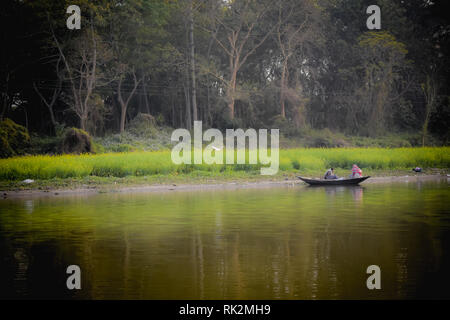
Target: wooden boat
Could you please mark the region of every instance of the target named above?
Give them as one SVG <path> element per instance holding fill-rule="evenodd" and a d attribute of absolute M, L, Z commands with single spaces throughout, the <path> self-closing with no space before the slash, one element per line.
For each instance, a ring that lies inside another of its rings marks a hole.
<path fill-rule="evenodd" d="M 308 184 L 318 186 L 323 186 L 344 185 L 356 185 L 364 181 L 369 178 L 370 178 L 370 176 L 366 176 L 358 178 L 354 178 L 326 179 L 314 179 L 306 178 L 298 176 L 299 179 L 307 183 Z"/>

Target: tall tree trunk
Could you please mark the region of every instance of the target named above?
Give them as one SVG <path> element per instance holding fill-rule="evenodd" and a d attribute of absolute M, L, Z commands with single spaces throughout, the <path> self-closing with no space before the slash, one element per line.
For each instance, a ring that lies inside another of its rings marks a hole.
<path fill-rule="evenodd" d="M 80 118 L 80 128 L 85 131 L 86 131 L 87 125 L 87 117 L 88 119 L 87 115 L 85 115 L 83 114 Z"/>
<path fill-rule="evenodd" d="M 9 99 L 8 95 L 9 85 L 10 74 L 8 71 L 6 78 L 5 84 L 5 88 L 4 92 L 2 92 L 3 99 L 2 100 L 2 110 L 0 116 L 0 120 L 1 122 L 4 118 L 7 110 L 9 106 Z"/>
<path fill-rule="evenodd" d="M 230 119 L 233 120 L 234 118 L 234 107 L 235 103 L 234 90 L 235 92 L 234 88 L 232 89 L 230 89 L 230 93 L 228 99 L 229 99 L 228 106 Z"/>
<path fill-rule="evenodd" d="M 143 88 L 144 98 L 146 109 L 148 114 L 151 114 L 148 100 L 148 96 L 147 92 L 146 87 L 145 77 L 141 78 L 143 79 L 143 83 L 142 84 Z"/>
<path fill-rule="evenodd" d="M 212 125 L 211 105 L 210 104 L 210 80 L 209 73 L 206 74 L 207 92 L 207 125 Z M 208 45 L 207 56 L 207 61 L 210 61 L 210 57 L 211 53 L 212 45 L 217 34 L 219 30 L 220 26 L 218 26 L 215 31 L 213 35 L 211 37 Z"/>
<path fill-rule="evenodd" d="M 118 100 L 121 110 L 120 123 L 120 127 L 119 129 L 121 134 L 124 130 L 125 126 L 125 122 L 126 116 L 125 118 L 126 112 L 127 106 L 126 106 L 124 101 L 122 97 L 121 89 L 122 81 L 123 81 L 122 78 L 119 78 L 117 86 Z"/>
<path fill-rule="evenodd" d="M 171 121 L 172 119 L 172 127 L 175 127 L 175 109 L 174 98 L 174 94 L 171 94 L 171 105 L 172 117 Z"/>
<path fill-rule="evenodd" d="M 183 124 L 183 110 L 182 105 L 183 104 L 179 103 L 179 126 L 182 126 Z M 178 97 L 178 93 L 177 91 L 177 95 Z M 181 94 L 182 96 L 182 93 Z M 182 99 L 181 100 L 182 102 Z"/>
<path fill-rule="evenodd" d="M 187 76 L 186 80 L 187 84 L 184 85 L 185 100 L 186 110 L 185 122 L 187 130 L 191 130 L 192 126 L 191 111 L 190 99 L 189 86 L 189 80 Z"/>
<path fill-rule="evenodd" d="M 120 133 L 123 133 L 125 128 L 125 122 L 126 118 L 127 106 L 121 104 L 121 110 L 120 127 Z"/>
<path fill-rule="evenodd" d="M 425 120 L 422 129 L 422 146 L 425 146 L 426 138 L 428 134 L 428 130 L 429 122 L 431 115 L 434 110 L 438 90 L 437 89 L 437 85 L 432 76 L 427 75 L 425 84 L 422 85 L 422 89 L 424 93 L 426 101 Z"/>
<path fill-rule="evenodd" d="M 284 120 L 286 118 L 285 109 L 285 96 L 287 72 L 287 60 L 286 58 L 283 62 L 283 66 L 280 83 L 280 100 L 281 112 L 281 116 Z"/>
<path fill-rule="evenodd" d="M 120 105 L 121 109 L 120 126 L 120 133 L 124 132 L 125 128 L 125 124 L 127 112 L 127 108 L 131 99 L 133 96 L 141 80 L 137 80 L 135 71 L 132 72 L 134 83 L 134 84 L 133 88 L 128 97 L 124 100 L 122 95 L 121 88 L 123 80 L 121 77 L 118 81 L 117 94 L 118 92 L 118 101 Z"/>
<path fill-rule="evenodd" d="M 25 126 L 28 132 L 29 128 L 28 121 L 28 116 L 26 108 L 23 108 L 25 116 Z"/>
<path fill-rule="evenodd" d="M 190 57 L 191 79 L 191 83 L 192 93 L 191 97 L 192 101 L 193 121 L 198 120 L 198 114 L 196 96 L 196 87 L 195 64 L 195 56 L 194 35 L 194 31 L 193 8 L 193 0 L 190 0 L 189 17 L 189 41 Z"/>
<path fill-rule="evenodd" d="M 232 120 L 234 119 L 235 107 L 236 82 L 237 74 L 238 69 L 234 66 L 238 65 L 236 64 L 231 63 L 231 76 L 229 84 L 229 87 L 227 91 L 228 105 L 230 119 Z"/>

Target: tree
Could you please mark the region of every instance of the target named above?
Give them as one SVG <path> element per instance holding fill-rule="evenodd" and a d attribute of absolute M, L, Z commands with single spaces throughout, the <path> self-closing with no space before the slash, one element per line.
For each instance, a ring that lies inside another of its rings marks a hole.
<path fill-rule="evenodd" d="M 138 88 L 140 83 L 144 83 L 144 92 L 146 103 L 148 98 L 145 79 L 149 77 L 150 71 L 156 72 L 166 66 L 168 51 L 172 50 L 169 45 L 165 44 L 163 28 L 167 22 L 170 6 L 163 0 L 142 1 L 138 0 L 131 0 L 124 3 L 120 0 L 111 10 L 107 18 L 109 25 L 107 41 L 113 52 L 113 58 L 109 66 L 112 71 L 109 76 L 113 81 L 115 85 L 114 91 L 121 109 L 120 116 L 120 132 L 125 131 L 125 122 L 129 105 Z"/>
<path fill-rule="evenodd" d="M 93 134 L 127 130 L 127 121 L 142 111 L 156 116 L 162 124 L 191 128 L 193 120 L 201 120 L 217 128 L 240 126 L 266 127 L 279 124 L 290 135 L 298 134 L 300 127 L 309 126 L 313 129 L 327 128 L 355 135 L 379 136 L 391 131 L 406 131 L 420 134 L 422 146 L 433 141 L 427 139 L 430 133 L 440 138 L 449 134 L 445 126 L 448 115 L 449 78 L 450 34 L 447 7 L 443 1 L 412 0 L 408 1 L 378 0 L 382 13 L 382 30 L 369 32 L 366 25 L 368 1 L 266 0 L 178 0 L 79 0 L 74 3 L 68 0 L 8 0 L 1 14 L 1 36 L 3 45 L 0 49 L 0 118 L 8 117 L 40 133 L 49 133 L 58 120 L 69 126 L 78 125 Z M 80 5 L 82 15 L 81 30 L 67 30 L 65 11 L 70 4 Z"/>
<path fill-rule="evenodd" d="M 384 31 L 380 32 L 368 32 L 360 37 L 358 45 L 361 50 L 362 64 L 364 74 L 362 91 L 364 99 L 359 102 L 366 108 L 367 120 L 367 125 L 369 129 L 369 133 L 373 135 L 379 134 L 385 128 L 388 99 L 395 87 L 394 83 L 400 76 L 400 70 L 405 64 L 404 60 L 407 50 L 404 44 L 398 41 L 394 36 L 387 32 Z"/>
<path fill-rule="evenodd" d="M 54 106 L 62 90 L 63 72 L 60 67 L 61 62 L 62 58 L 61 54 L 59 54 L 55 65 L 57 80 L 56 86 L 52 90 L 52 94 L 50 99 L 48 102 L 47 100 L 39 89 L 35 82 L 33 82 L 33 86 L 36 92 L 47 107 L 49 112 L 52 126 L 54 131 L 56 127 L 56 119 L 54 113 Z"/>
<path fill-rule="evenodd" d="M 219 24 L 223 29 L 223 37 L 219 37 L 215 32 L 210 30 L 211 34 L 228 58 L 228 79 L 224 81 L 227 87 L 226 92 L 229 115 L 230 119 L 234 118 L 235 101 L 237 96 L 237 78 L 238 72 L 246 62 L 249 57 L 264 43 L 276 26 L 275 24 L 266 28 L 263 27 L 264 18 L 270 10 L 270 5 L 266 2 L 259 2 L 252 0 L 237 0 L 226 4 L 214 17 L 215 22 Z"/>
<path fill-rule="evenodd" d="M 65 66 L 65 74 L 70 85 L 70 89 L 72 94 L 71 101 L 68 102 L 71 108 L 78 117 L 80 121 L 80 128 L 86 131 L 89 116 L 92 111 L 93 104 L 90 103 L 93 92 L 96 87 L 102 79 L 103 75 L 98 69 L 98 65 L 104 65 L 110 58 L 109 48 L 106 47 L 94 30 L 91 19 L 91 26 L 83 31 L 80 37 L 72 40 L 69 44 L 70 50 L 69 57 L 64 54 L 62 46 L 59 42 L 54 32 L 53 33 L 54 40 Z"/>
<path fill-rule="evenodd" d="M 434 72 L 426 75 L 426 81 L 421 85 L 425 98 L 425 117 L 422 129 L 422 146 L 425 146 L 425 140 L 427 136 L 430 119 L 432 115 L 436 108 L 438 92 L 439 91 L 438 84 L 436 80 L 436 75 Z"/>
<path fill-rule="evenodd" d="M 304 0 L 299 3 L 299 1 L 281 1 L 278 5 L 278 21 L 276 31 L 276 42 L 280 50 L 281 58 L 280 98 L 280 114 L 282 118 L 286 118 L 286 109 L 285 105 L 289 79 L 289 59 L 295 54 L 299 47 L 303 46 L 308 41 L 319 33 L 318 28 L 314 25 L 316 22 L 318 10 L 313 2 L 309 0 Z"/>

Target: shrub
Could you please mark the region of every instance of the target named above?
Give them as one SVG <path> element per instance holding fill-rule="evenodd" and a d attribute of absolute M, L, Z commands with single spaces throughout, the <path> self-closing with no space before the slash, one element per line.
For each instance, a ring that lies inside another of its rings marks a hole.
<path fill-rule="evenodd" d="M 22 126 L 7 118 L 0 122 L 0 157 L 4 158 L 13 156 L 18 155 L 24 154 L 27 149 L 30 145 L 30 137 L 26 128 Z"/>
<path fill-rule="evenodd" d="M 312 141 L 308 141 L 307 145 L 308 147 L 321 148 L 333 147 L 333 143 L 332 140 L 326 137 L 315 137 L 311 139 L 313 140 Z"/>
<path fill-rule="evenodd" d="M 71 128 L 66 131 L 62 144 L 61 149 L 63 153 L 74 153 L 79 154 L 92 152 L 92 143 L 90 135 L 86 131 L 79 129 L 75 128 Z"/>
<path fill-rule="evenodd" d="M 118 144 L 113 146 L 109 149 L 114 152 L 129 152 L 136 151 L 136 148 L 129 144 Z"/>
<path fill-rule="evenodd" d="M 148 137 L 154 135 L 156 132 L 156 122 L 155 118 L 151 115 L 150 114 L 138 113 L 138 114 L 135 118 L 131 120 L 128 127 L 129 127 L 128 131 L 138 136 L 144 136 Z"/>
<path fill-rule="evenodd" d="M 300 164 L 298 160 L 292 160 L 292 165 L 294 169 L 299 170 L 300 168 Z"/>
<path fill-rule="evenodd" d="M 92 149 L 93 153 L 105 153 L 106 151 L 105 149 L 101 144 L 94 141 L 92 141 Z"/>
<path fill-rule="evenodd" d="M 59 136 L 39 136 L 36 134 L 31 134 L 31 141 L 30 154 L 59 154 L 61 151 L 61 147 L 64 136 L 63 135 Z"/>

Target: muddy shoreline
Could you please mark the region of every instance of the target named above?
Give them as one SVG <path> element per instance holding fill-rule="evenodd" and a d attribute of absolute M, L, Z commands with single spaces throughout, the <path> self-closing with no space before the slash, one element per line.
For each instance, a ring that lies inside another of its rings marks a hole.
<path fill-rule="evenodd" d="M 191 184 L 156 184 L 148 185 L 126 186 L 115 185 L 109 186 L 67 189 L 59 189 L 57 188 L 45 190 L 38 190 L 34 189 L 30 190 L 0 191 L 1 199 L 37 197 L 52 197 L 76 195 L 86 195 L 106 193 L 138 193 L 153 192 L 160 193 L 182 191 L 195 191 L 210 190 L 214 189 L 218 190 L 222 189 L 226 190 L 256 188 L 307 186 L 305 183 L 297 179 L 295 180 L 290 179 L 288 180 L 247 182 L 249 181 L 226 182 Z M 361 184 L 361 186 L 380 183 L 395 183 L 402 182 L 407 183 L 412 182 L 450 179 L 450 176 L 437 174 L 439 175 L 412 175 L 396 176 L 372 177 Z"/>

